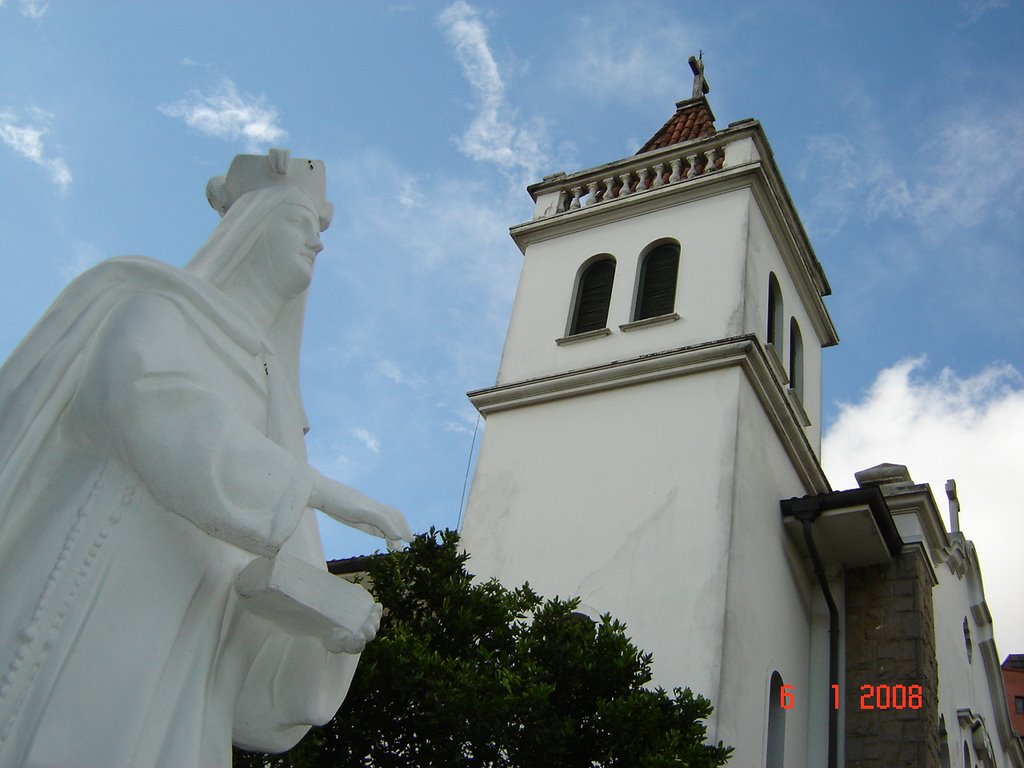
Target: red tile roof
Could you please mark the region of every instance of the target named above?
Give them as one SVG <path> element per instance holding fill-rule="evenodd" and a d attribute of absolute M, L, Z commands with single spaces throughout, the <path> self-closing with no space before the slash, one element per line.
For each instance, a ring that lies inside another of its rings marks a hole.
<path fill-rule="evenodd" d="M 638 150 L 637 154 L 659 149 L 679 143 L 708 137 L 715 134 L 714 117 L 706 98 L 701 97 L 678 102 L 675 114 Z"/>

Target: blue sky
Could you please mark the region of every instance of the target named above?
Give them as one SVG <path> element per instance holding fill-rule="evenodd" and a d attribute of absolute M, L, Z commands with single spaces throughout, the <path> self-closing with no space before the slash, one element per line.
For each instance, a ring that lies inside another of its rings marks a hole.
<path fill-rule="evenodd" d="M 522 258 L 506 231 L 531 215 L 525 185 L 559 169 L 570 172 L 631 155 L 691 91 L 687 57 L 702 48 L 718 126 L 751 116 L 760 120 L 835 293 L 826 301 L 843 341 L 824 355 L 824 465 L 835 488 L 852 487 L 852 471 L 884 461 L 907 464 L 916 481 L 932 483 L 942 509 L 945 478 L 958 479 L 964 529 L 980 551 L 1001 654 L 1024 651 L 1024 615 L 1019 600 L 1019 537 L 1005 534 L 1024 519 L 1018 478 L 1024 454 L 1024 242 L 1020 222 L 1024 198 L 1024 12 L 1020 0 L 880 3 L 752 2 L 432 3 L 83 3 L 7 0 L 0 4 L 0 354 L 5 358 L 70 278 L 105 257 L 140 252 L 181 266 L 208 236 L 217 218 L 204 199 L 205 180 L 226 170 L 233 154 L 279 146 L 325 161 L 336 216 L 319 260 L 306 323 L 303 372 L 311 461 L 324 471 L 406 511 L 414 530 L 456 525 L 477 418 L 463 393 L 493 383 Z M 365 552 L 377 541 L 334 525 L 323 529 L 329 558 Z"/>

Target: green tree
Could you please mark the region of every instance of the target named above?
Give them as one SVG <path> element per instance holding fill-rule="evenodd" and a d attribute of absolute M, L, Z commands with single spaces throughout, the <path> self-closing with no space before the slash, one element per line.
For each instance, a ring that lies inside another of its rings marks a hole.
<path fill-rule="evenodd" d="M 543 600 L 526 585 L 510 591 L 496 582 L 476 583 L 465 567 L 468 555 L 459 552 L 457 533 L 432 531 L 417 538 L 406 552 L 380 556 L 368 567 L 368 586 L 386 609 L 377 638 L 367 646 L 347 697 L 338 715 L 326 726 L 313 730 L 295 749 L 285 755 L 264 756 L 235 752 L 235 766 L 374 768 L 444 767 L 515 768 L 558 766 L 566 768 L 683 766 L 707 768 L 724 765 L 732 748 L 705 744 L 705 720 L 714 709 L 708 700 L 687 690 L 650 689 L 652 655 L 639 652 L 626 635 L 624 625 L 606 615 L 597 623 L 575 612 L 579 600 Z"/>

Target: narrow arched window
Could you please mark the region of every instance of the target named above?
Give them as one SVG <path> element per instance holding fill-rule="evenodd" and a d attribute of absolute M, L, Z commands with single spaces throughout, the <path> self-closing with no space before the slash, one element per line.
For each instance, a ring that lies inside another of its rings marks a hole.
<path fill-rule="evenodd" d="M 771 675 L 768 711 L 768 734 L 766 752 L 766 768 L 784 768 L 784 750 L 786 709 L 782 707 L 783 680 L 778 672 L 774 671 Z"/>
<path fill-rule="evenodd" d="M 585 268 L 579 278 L 570 335 L 580 334 L 589 331 L 602 329 L 606 327 L 615 269 L 615 260 L 608 256 L 595 261 Z"/>
<path fill-rule="evenodd" d="M 784 309 L 781 289 L 774 273 L 770 273 L 768 287 L 768 303 L 767 342 L 773 345 L 781 360 L 782 350 L 782 339 L 784 319 Z"/>
<path fill-rule="evenodd" d="M 671 314 L 674 310 L 679 265 L 679 257 L 680 249 L 678 243 L 665 243 L 652 249 L 643 259 L 639 278 L 636 310 L 634 320 L 641 320 Z"/>
<path fill-rule="evenodd" d="M 791 318 L 790 329 L 789 370 L 790 386 L 802 401 L 804 397 L 804 366 L 802 337 L 796 318 Z"/>

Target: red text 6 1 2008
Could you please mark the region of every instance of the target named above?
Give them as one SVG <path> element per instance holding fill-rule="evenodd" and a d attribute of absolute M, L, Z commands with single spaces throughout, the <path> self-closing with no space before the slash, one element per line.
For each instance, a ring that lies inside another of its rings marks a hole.
<path fill-rule="evenodd" d="M 864 684 L 860 686 L 859 710 L 920 709 L 923 704 L 923 687 L 918 684 L 909 685 L 899 684 Z M 782 709 L 792 709 L 796 703 L 796 697 L 794 686 L 782 685 L 780 691 L 780 705 Z M 840 708 L 840 685 L 832 684 L 832 705 L 835 710 Z"/>

